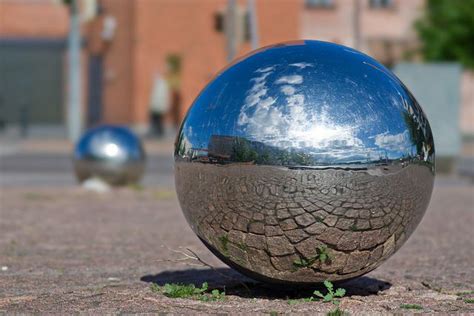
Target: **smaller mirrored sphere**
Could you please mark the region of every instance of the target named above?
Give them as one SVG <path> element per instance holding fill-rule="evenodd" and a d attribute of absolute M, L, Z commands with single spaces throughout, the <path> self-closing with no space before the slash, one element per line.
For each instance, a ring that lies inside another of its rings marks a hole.
<path fill-rule="evenodd" d="M 74 153 L 74 167 L 77 178 L 81 182 L 91 178 L 99 178 L 111 185 L 124 185 L 138 182 L 143 175 L 145 162 L 145 154 L 142 143 L 138 137 L 128 129 L 120 126 L 104 125 L 86 131 L 77 144 Z"/>

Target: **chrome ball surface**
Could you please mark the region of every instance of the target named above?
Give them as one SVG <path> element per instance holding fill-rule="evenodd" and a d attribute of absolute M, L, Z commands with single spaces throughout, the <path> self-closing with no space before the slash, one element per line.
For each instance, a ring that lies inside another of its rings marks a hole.
<path fill-rule="evenodd" d="M 145 153 L 140 139 L 128 129 L 120 126 L 104 125 L 86 131 L 76 145 L 74 153 L 74 166 L 77 178 L 81 182 L 94 177 L 99 178 L 111 185 L 124 185 L 138 182 L 141 178 L 143 174 L 145 161 Z"/>
<path fill-rule="evenodd" d="M 297 41 L 270 46 L 256 51 L 230 65 L 216 76 L 195 100 L 180 128 L 175 147 L 175 174 L 178 197 L 185 216 L 194 231 L 210 250 L 226 263 L 250 277 L 268 282 L 285 283 L 316 283 L 325 280 L 337 281 L 356 277 L 373 270 L 400 248 L 420 222 L 429 202 L 434 182 L 434 142 L 429 123 L 417 101 L 395 75 L 375 60 L 353 49 L 331 43 L 315 41 Z"/>

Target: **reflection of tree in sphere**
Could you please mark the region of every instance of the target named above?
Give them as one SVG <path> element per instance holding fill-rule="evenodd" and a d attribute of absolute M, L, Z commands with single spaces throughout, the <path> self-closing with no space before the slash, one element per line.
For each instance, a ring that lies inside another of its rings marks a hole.
<path fill-rule="evenodd" d="M 145 156 L 142 144 L 139 138 L 126 128 L 118 126 L 105 125 L 88 130 L 81 138 L 76 146 L 74 154 L 74 164 L 77 177 L 81 182 L 90 178 L 96 177 L 101 179 L 112 185 L 120 185 L 138 182 L 143 175 Z"/>
<path fill-rule="evenodd" d="M 175 171 L 178 196 L 185 216 L 200 239 L 223 261 L 249 276 L 266 281 L 286 283 L 312 283 L 327 280 L 341 280 L 359 276 L 376 268 L 402 245 L 418 225 L 428 205 L 434 180 L 434 144 L 429 124 L 421 108 L 407 89 L 390 71 L 373 59 L 357 51 L 343 46 L 318 41 L 298 41 L 263 48 L 234 63 L 217 75 L 194 102 L 179 131 L 175 151 Z"/>

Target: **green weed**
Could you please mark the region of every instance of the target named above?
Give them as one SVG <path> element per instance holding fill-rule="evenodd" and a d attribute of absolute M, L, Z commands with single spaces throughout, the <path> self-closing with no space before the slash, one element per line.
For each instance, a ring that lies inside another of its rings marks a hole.
<path fill-rule="evenodd" d="M 228 256 L 228 249 L 229 239 L 227 235 L 225 235 L 218 237 L 218 238 L 221 243 L 222 249 L 225 256 Z"/>
<path fill-rule="evenodd" d="M 323 299 L 323 302 L 330 302 L 334 304 L 335 305 L 339 305 L 339 302 L 340 303 L 338 298 L 341 298 L 345 296 L 346 292 L 346 290 L 342 288 L 339 288 L 334 291 L 334 287 L 332 283 L 331 282 L 326 280 L 325 282 L 324 280 L 324 284 L 327 290 L 327 292 L 324 296 L 320 291 L 316 290 L 312 293 L 316 296 L 321 299 Z"/>
<path fill-rule="evenodd" d="M 325 315 L 330 316 L 342 316 L 347 314 L 347 313 L 337 307 L 336 309 L 330 311 Z"/>
<path fill-rule="evenodd" d="M 225 292 L 214 289 L 209 293 L 208 283 L 206 282 L 201 285 L 201 287 L 197 287 L 193 284 L 166 283 L 163 287 L 156 284 L 151 284 L 151 290 L 154 292 L 160 293 L 168 297 L 173 298 L 190 298 L 199 300 L 204 301 L 220 301 L 225 299 Z"/>
<path fill-rule="evenodd" d="M 302 268 L 309 267 L 315 262 L 319 260 L 322 263 L 330 263 L 331 259 L 331 258 L 327 245 L 323 245 L 316 248 L 316 255 L 307 259 L 303 258 L 295 260 L 292 264 L 297 268 Z"/>
<path fill-rule="evenodd" d="M 406 309 L 410 309 L 421 310 L 424 308 L 420 305 L 416 304 L 402 304 L 401 303 L 400 308 Z"/>
<path fill-rule="evenodd" d="M 247 252 L 249 250 L 247 245 L 245 243 L 241 242 L 237 245 L 242 251 Z"/>
<path fill-rule="evenodd" d="M 327 294 L 322 294 L 320 291 L 316 290 L 312 294 L 315 295 L 308 298 L 296 299 L 288 300 L 288 305 L 293 305 L 302 302 L 311 302 L 316 300 L 321 299 L 325 302 L 330 302 L 337 307 L 333 310 L 330 311 L 326 314 L 329 316 L 339 316 L 347 314 L 338 307 L 340 303 L 339 298 L 345 297 L 346 290 L 342 288 L 339 288 L 335 290 L 333 285 L 330 281 L 326 280 L 324 284 L 327 290 Z"/>

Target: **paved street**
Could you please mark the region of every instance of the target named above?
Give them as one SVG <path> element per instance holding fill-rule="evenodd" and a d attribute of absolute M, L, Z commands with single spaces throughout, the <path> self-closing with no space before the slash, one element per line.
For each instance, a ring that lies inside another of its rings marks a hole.
<path fill-rule="evenodd" d="M 324 312 L 333 309 L 332 305 L 318 302 L 288 301 L 311 295 L 312 291 L 280 289 L 256 283 L 229 269 L 209 252 L 189 228 L 180 210 L 174 190 L 171 157 L 157 149 L 151 156 L 143 187 L 122 188 L 103 194 L 89 192 L 77 186 L 71 172 L 70 160 L 65 152 L 57 152 L 54 157 L 38 152 L 25 154 L 21 151 L 1 157 L 0 190 L 0 312 L 89 312 L 94 313 L 125 312 L 218 313 L 250 313 Z M 465 180 L 440 175 L 437 179 L 429 208 L 417 230 L 401 249 L 377 269 L 363 277 L 338 285 L 347 289 L 348 293 L 342 300 L 341 309 L 353 314 L 373 312 L 395 313 L 411 311 L 401 307 L 402 304 L 417 304 L 426 312 L 459 312 L 474 313 L 474 304 L 470 303 L 474 297 L 474 240 L 472 230 L 474 223 L 474 186 Z M 188 299 L 171 299 L 150 290 L 150 281 L 162 284 L 167 282 L 200 283 L 208 281 L 211 286 L 226 290 L 226 300 L 217 302 L 204 302 Z M 175 251 L 185 251 L 185 247 L 194 250 L 201 259 L 218 269 L 212 270 L 193 260 L 182 261 L 183 255 Z"/>
<path fill-rule="evenodd" d="M 29 186 L 72 187 L 77 186 L 77 182 L 74 175 L 72 158 L 73 150 L 72 146 L 69 142 L 61 140 L 55 141 L 27 141 L 11 144 L 4 142 L 0 142 L 0 187 L 20 187 L 25 185 Z M 145 176 L 142 182 L 144 185 L 155 186 L 173 186 L 174 177 L 172 173 L 173 164 L 172 153 L 172 138 L 161 142 L 151 141 L 145 141 L 145 147 L 148 155 L 147 159 Z"/>
<path fill-rule="evenodd" d="M 78 186 L 73 171 L 73 165 L 71 156 L 67 154 L 50 154 L 46 153 L 26 154 L 20 153 L 6 156 L 0 158 L 0 186 L 6 187 L 31 186 L 45 186 L 43 185 L 62 187 L 66 186 L 71 187 Z M 175 180 L 172 174 L 173 160 L 171 154 L 154 154 L 147 157 L 146 170 L 142 184 L 150 186 L 169 186 Z"/>

